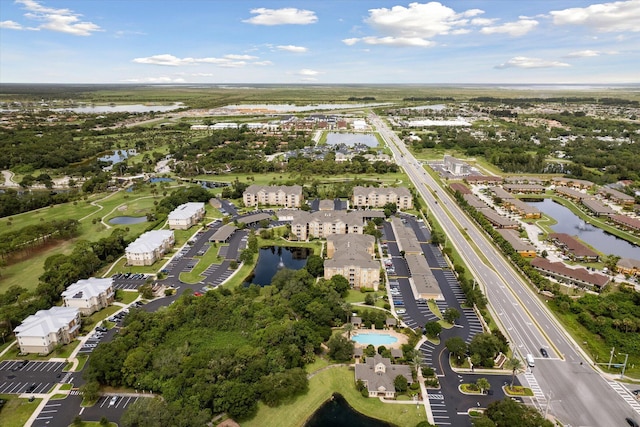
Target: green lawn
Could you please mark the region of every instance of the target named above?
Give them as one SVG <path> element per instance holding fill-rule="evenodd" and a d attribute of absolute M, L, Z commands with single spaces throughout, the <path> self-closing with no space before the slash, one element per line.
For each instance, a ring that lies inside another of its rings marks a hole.
<path fill-rule="evenodd" d="M 14 395 L 0 394 L 0 398 L 6 401 L 5 405 L 0 413 L 0 424 L 4 427 L 23 427 L 26 423 L 26 422 L 38 406 L 42 400 L 38 398 L 31 402 L 26 399 L 21 399 Z"/>
<path fill-rule="evenodd" d="M 0 360 L 32 360 L 45 361 L 51 358 L 68 358 L 72 352 L 78 345 L 81 342 L 78 340 L 73 340 L 72 342 L 63 346 L 59 349 L 54 349 L 50 354 L 43 356 L 36 354 L 30 354 L 19 356 L 18 354 L 20 350 L 19 346 L 14 346 L 1 357 Z"/>
<path fill-rule="evenodd" d="M 81 333 L 85 334 L 92 330 L 98 323 L 108 318 L 123 307 L 116 305 L 112 305 L 94 313 L 90 316 L 82 318 L 82 322 Z M 137 297 L 138 293 L 132 293 Z"/>
<path fill-rule="evenodd" d="M 336 367 L 325 370 L 309 380 L 309 391 L 304 396 L 300 396 L 290 403 L 275 408 L 271 408 L 259 403 L 259 411 L 253 419 L 242 423 L 242 427 L 288 427 L 303 426 L 307 419 L 335 392 L 340 393 L 355 410 L 372 417 L 386 421 L 398 426 L 414 426 L 421 421 L 426 420 L 425 410 L 421 405 L 417 410 L 415 405 L 385 404 L 376 399 L 362 397 L 355 387 L 353 368 L 345 367 Z"/>

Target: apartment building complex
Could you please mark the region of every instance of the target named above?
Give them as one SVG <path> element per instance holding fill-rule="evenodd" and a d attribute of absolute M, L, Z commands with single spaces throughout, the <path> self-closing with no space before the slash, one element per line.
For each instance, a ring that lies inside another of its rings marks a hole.
<path fill-rule="evenodd" d="M 243 193 L 243 201 L 246 206 L 251 207 L 260 205 L 269 206 L 281 206 L 289 208 L 299 208 L 302 204 L 304 200 L 302 186 L 297 185 L 291 186 L 272 186 L 250 185 Z"/>
<path fill-rule="evenodd" d="M 142 234 L 136 240 L 129 244 L 125 251 L 128 265 L 142 266 L 153 264 L 172 248 L 175 242 L 174 233 L 172 230 L 153 230 Z"/>
<path fill-rule="evenodd" d="M 353 198 L 352 202 L 354 207 L 367 207 L 380 208 L 389 203 L 395 203 L 400 210 L 413 209 L 413 199 L 409 190 L 404 187 L 387 187 L 381 188 L 356 186 L 353 191 Z"/>

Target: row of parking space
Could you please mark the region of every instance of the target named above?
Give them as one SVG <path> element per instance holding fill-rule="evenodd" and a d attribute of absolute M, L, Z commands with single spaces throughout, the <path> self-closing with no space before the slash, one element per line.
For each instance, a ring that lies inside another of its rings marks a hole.
<path fill-rule="evenodd" d="M 0 384 L 0 394 L 12 394 L 35 393 L 33 394 L 42 393 L 48 393 L 55 384 L 54 382 L 36 382 L 14 381 L 5 381 Z"/>
<path fill-rule="evenodd" d="M 465 342 L 469 343 L 473 337 L 477 334 L 484 332 L 484 328 L 475 311 L 471 308 L 463 308 L 463 313 L 466 318 L 468 327 L 468 336 Z"/>
<path fill-rule="evenodd" d="M 54 372 L 60 370 L 65 366 L 65 362 L 34 361 L 23 361 L 9 360 L 7 361 L 0 362 L 0 371 L 19 371 L 46 372 Z"/>
<path fill-rule="evenodd" d="M 445 270 L 447 271 L 443 271 L 443 274 L 449 287 L 450 288 L 459 304 L 464 304 L 466 300 L 466 296 L 461 288 L 457 279 L 454 272 L 450 270 Z"/>
<path fill-rule="evenodd" d="M 449 265 L 439 249 L 434 245 L 428 245 L 430 251 L 433 256 L 433 259 L 435 259 L 436 265 L 431 265 L 432 269 L 433 267 L 440 268 L 447 268 L 450 266 Z"/>
<path fill-rule="evenodd" d="M 46 426 L 50 424 L 54 418 L 56 414 L 61 408 L 62 404 L 57 401 L 51 401 L 46 404 L 40 412 L 37 417 L 31 425 L 35 427 Z"/>
<path fill-rule="evenodd" d="M 128 282 L 120 282 L 116 281 L 113 285 L 114 289 L 128 290 L 136 290 L 146 283 L 144 281 Z"/>
<path fill-rule="evenodd" d="M 104 395 L 106 396 L 101 396 L 95 406 L 95 407 L 104 408 L 125 409 L 125 408 L 139 399 L 139 396 L 128 396 L 108 395 Z"/>

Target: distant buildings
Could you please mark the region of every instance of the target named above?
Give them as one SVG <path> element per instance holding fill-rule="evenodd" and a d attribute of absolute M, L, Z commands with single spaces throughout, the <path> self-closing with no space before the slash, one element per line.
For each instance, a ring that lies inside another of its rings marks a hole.
<path fill-rule="evenodd" d="M 324 261 L 324 278 L 329 279 L 336 275 L 341 275 L 348 279 L 351 287 L 355 289 L 365 288 L 372 288 L 377 291 L 379 285 L 381 264 L 374 260 L 375 239 L 372 235 L 358 234 L 356 235 L 336 234 L 327 237 L 327 255 L 328 259 Z"/>
<path fill-rule="evenodd" d="M 201 202 L 191 202 L 180 205 L 168 215 L 168 223 L 170 229 L 178 229 L 185 230 L 198 223 L 205 216 L 205 205 Z"/>
<path fill-rule="evenodd" d="M 470 168 L 468 164 L 460 160 L 448 155 L 444 155 L 444 169 L 451 173 L 452 175 L 459 176 L 466 176 L 470 174 Z"/>
<path fill-rule="evenodd" d="M 114 301 L 115 292 L 113 286 L 113 279 L 109 278 L 90 278 L 78 281 L 67 288 L 62 294 L 63 301 L 65 307 L 72 307 L 78 309 L 82 315 L 87 316 L 108 306 Z"/>
<path fill-rule="evenodd" d="M 571 268 L 560 262 L 552 262 L 544 258 L 539 257 L 531 260 L 531 266 L 540 272 L 554 278 L 559 281 L 586 288 L 599 290 L 607 284 L 611 279 L 607 276 L 602 274 L 589 272 L 586 268 L 581 267 L 575 268 Z"/>
<path fill-rule="evenodd" d="M 140 236 L 128 246 L 125 250 L 128 265 L 141 266 L 154 264 L 159 259 L 168 251 L 172 248 L 175 242 L 174 233 L 172 230 L 153 230 L 145 233 Z"/>
<path fill-rule="evenodd" d="M 269 206 L 281 206 L 289 208 L 299 208 L 304 200 L 302 189 L 300 185 L 288 186 L 272 186 L 250 185 L 243 193 L 243 199 L 245 206 L 251 207 L 260 205 Z"/>
<path fill-rule="evenodd" d="M 381 188 L 356 186 L 353 190 L 353 207 L 369 207 L 380 208 L 389 203 L 394 203 L 401 210 L 413 209 L 413 199 L 409 190 L 404 187 L 387 187 Z"/>
<path fill-rule="evenodd" d="M 47 310 L 41 310 L 29 316 L 17 327 L 14 330 L 21 353 L 27 353 L 48 354 L 58 345 L 68 344 L 78 335 L 81 324 L 80 316 L 80 312 L 77 308 L 71 307 L 53 307 Z"/>

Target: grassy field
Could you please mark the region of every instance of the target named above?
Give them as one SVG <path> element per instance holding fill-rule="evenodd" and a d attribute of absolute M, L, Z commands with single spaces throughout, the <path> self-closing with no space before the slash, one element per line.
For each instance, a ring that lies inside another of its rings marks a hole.
<path fill-rule="evenodd" d="M 329 368 L 312 377 L 309 382 L 309 390 L 304 396 L 300 396 L 290 403 L 275 408 L 271 408 L 259 403 L 259 411 L 253 419 L 242 423 L 242 427 L 290 427 L 303 426 L 307 419 L 335 392 L 340 393 L 356 411 L 398 426 L 414 426 L 421 421 L 426 420 L 425 411 L 421 405 L 417 410 L 415 405 L 406 405 L 382 403 L 377 399 L 362 397 L 355 387 L 353 368 L 341 366 Z"/>
<path fill-rule="evenodd" d="M 8 229 L 18 229 L 28 225 L 36 224 L 41 220 L 70 218 L 80 220 L 79 237 L 66 241 L 52 241 L 50 245 L 38 248 L 30 252 L 18 256 L 2 269 L 2 274 L 0 278 L 0 293 L 12 286 L 17 285 L 32 290 L 38 286 L 38 278 L 44 273 L 44 262 L 50 256 L 57 254 L 69 254 L 73 249 L 74 244 L 80 240 L 95 241 L 110 235 L 115 228 L 128 229 L 127 238 L 139 235 L 149 224 L 145 223 L 129 225 L 115 225 L 107 227 L 96 220 L 100 218 L 108 219 L 117 216 L 143 216 L 152 211 L 154 206 L 154 201 L 159 200 L 161 196 L 154 196 L 150 194 L 151 189 L 142 189 L 130 193 L 123 191 L 102 195 L 100 199 L 94 201 L 95 206 L 86 201 L 81 201 L 76 204 L 69 203 L 41 209 L 33 212 L 12 216 L 11 226 L 7 226 L 8 219 L 0 219 L 0 234 Z"/>
<path fill-rule="evenodd" d="M 38 398 L 31 402 L 26 399 L 19 399 L 16 395 L 0 394 L 0 398 L 6 401 L 5 405 L 0 413 L 0 425 L 4 427 L 23 427 L 26 423 L 26 422 L 38 406 L 42 400 Z"/>

